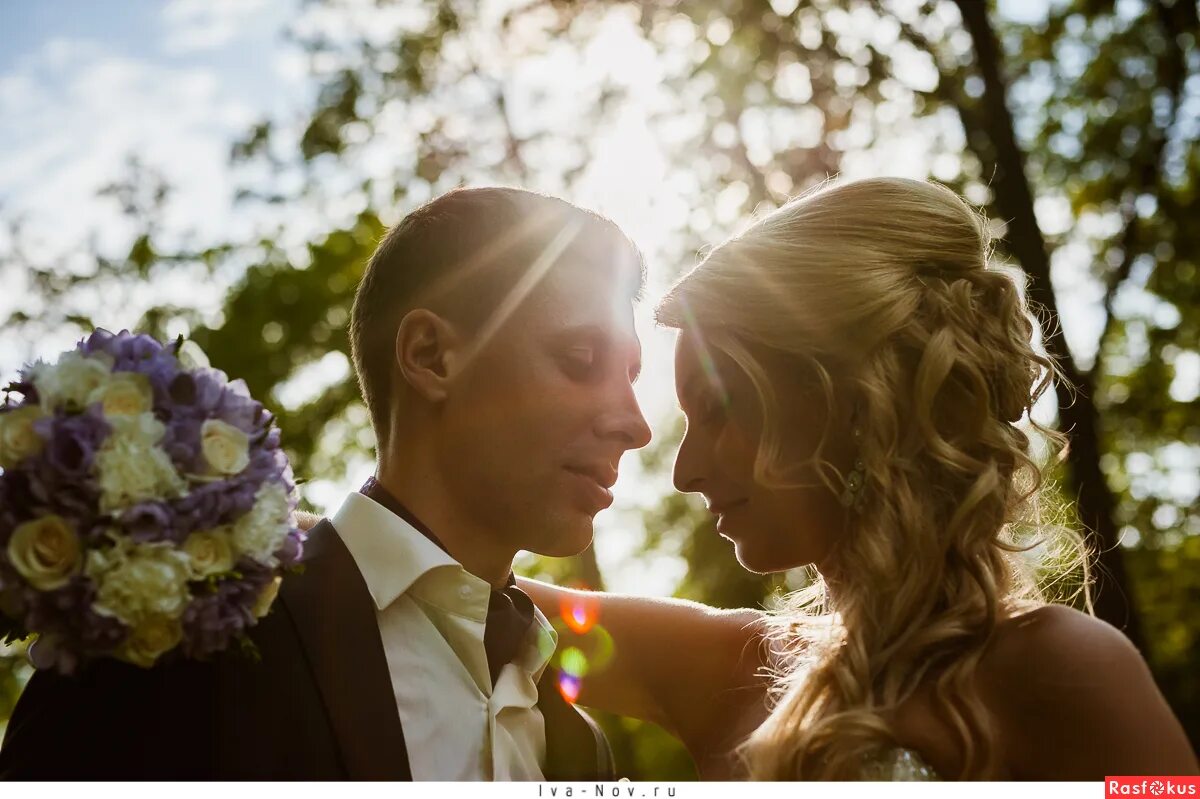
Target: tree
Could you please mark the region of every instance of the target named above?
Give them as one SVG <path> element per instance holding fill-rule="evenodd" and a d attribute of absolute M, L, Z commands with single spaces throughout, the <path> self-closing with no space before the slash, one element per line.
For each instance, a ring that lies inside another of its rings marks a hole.
<path fill-rule="evenodd" d="M 1200 598 L 1197 487 L 1186 479 L 1200 467 L 1197 396 L 1182 377 L 1199 368 L 1197 243 L 1188 223 L 1196 217 L 1197 111 L 1196 5 L 1182 0 L 1063 0 L 1040 19 L 1013 21 L 977 0 L 698 0 L 692 3 L 532 0 L 502 11 L 464 0 L 380 3 L 378 13 L 352 13 L 346 0 L 311 0 L 292 37 L 312 61 L 315 101 L 301 130 L 264 118 L 231 146 L 231 168 L 246 175 L 238 213 L 263 221 L 253 237 L 186 247 L 187 232 L 164 230 L 159 212 L 171 193 L 149 166 L 134 162 L 107 193 L 133 222 L 134 234 L 120 258 L 82 242 L 88 268 L 39 261 L 15 231 L 0 269 L 32 275 L 30 305 L 10 321 L 25 343 L 44 332 L 131 320 L 160 335 L 190 332 L 219 366 L 242 378 L 279 413 L 289 451 L 300 474 L 337 474 L 370 454 L 370 427 L 349 373 L 345 328 L 353 286 L 380 231 L 416 204 L 460 183 L 515 183 L 572 198 L 586 195 L 604 134 L 636 114 L 666 157 L 661 190 L 644 201 L 671 222 L 650 258 L 675 265 L 732 232 L 748 215 L 839 173 L 865 172 L 864 160 L 902 142 L 906 156 L 986 210 L 1004 236 L 1004 251 L 1026 271 L 1050 332 L 1044 346 L 1060 360 L 1069 382 L 1057 387 L 1057 423 L 1073 439 L 1063 475 L 1103 566 L 1097 610 L 1149 652 L 1156 675 L 1195 742 L 1200 742 L 1196 602 Z M 766 581 L 744 575 L 693 501 L 670 493 L 644 517 L 646 557 L 682 556 L 689 570 L 677 593 L 721 605 L 757 604 L 790 579 Z M 680 755 L 658 731 L 609 718 L 626 761 L 637 767 Z M 1062 319 L 1065 276 L 1081 273 L 1083 286 L 1096 286 L 1097 348 Z M 219 288 L 217 301 L 202 306 L 187 294 L 139 300 L 133 288 L 183 274 Z M 534 573 L 605 585 L 594 556 L 574 562 L 532 562 Z M 613 57 L 594 56 L 615 39 L 661 79 L 652 86 Z M 643 459 L 650 472 L 666 469 L 678 430 Z M 121 312 L 94 299 L 127 291 Z M 326 221 L 323 226 L 300 225 L 301 211 Z"/>

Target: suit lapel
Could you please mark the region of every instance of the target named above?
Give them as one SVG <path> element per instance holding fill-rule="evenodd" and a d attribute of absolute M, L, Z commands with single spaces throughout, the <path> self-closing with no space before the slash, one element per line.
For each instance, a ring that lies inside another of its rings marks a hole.
<path fill-rule="evenodd" d="M 326 518 L 311 530 L 305 545 L 304 572 L 285 579 L 280 594 L 293 619 L 326 708 L 349 778 L 361 780 L 412 780 L 411 771 L 387 662 L 378 628 L 375 606 L 355 562 L 331 523 Z"/>
<path fill-rule="evenodd" d="M 585 712 L 564 699 L 557 688 L 558 671 L 548 666 L 538 684 L 539 699 L 538 704 L 545 722 L 546 742 L 546 758 L 544 775 L 548 781 L 570 781 L 615 780 L 616 774 L 612 752 L 607 739 L 597 723 Z"/>

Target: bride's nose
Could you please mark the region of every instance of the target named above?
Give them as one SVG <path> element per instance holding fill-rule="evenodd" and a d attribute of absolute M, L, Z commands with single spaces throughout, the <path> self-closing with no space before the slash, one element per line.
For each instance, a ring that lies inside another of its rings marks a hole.
<path fill-rule="evenodd" d="M 708 470 L 708 458 L 692 435 L 685 433 L 677 454 L 673 470 L 673 484 L 677 491 L 684 493 L 702 492 L 704 483 Z"/>

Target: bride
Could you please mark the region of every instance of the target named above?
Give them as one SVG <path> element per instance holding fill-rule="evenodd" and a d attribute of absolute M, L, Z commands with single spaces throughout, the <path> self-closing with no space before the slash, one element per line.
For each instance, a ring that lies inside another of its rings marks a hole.
<path fill-rule="evenodd" d="M 688 602 L 577 592 L 525 580 L 521 584 L 549 616 L 578 605 L 597 617 L 614 641 L 614 658 L 582 679 L 579 703 L 656 722 L 678 736 L 691 752 L 703 779 L 1100 779 L 1109 774 L 1196 774 L 1197 760 L 1140 655 L 1119 630 L 1052 600 L 1046 585 L 1072 579 L 1087 605 L 1086 561 L 1080 540 L 1060 527 L 1043 499 L 1029 434 L 1059 446 L 1061 437 L 1027 420 L 1056 370 L 1033 346 L 1039 329 L 1024 304 L 1016 272 L 992 262 L 985 222 L 948 188 L 913 180 L 875 179 L 834 184 L 789 203 L 717 249 L 674 286 L 658 308 L 659 322 L 678 329 L 676 387 L 689 424 L 673 472 L 679 491 L 702 493 L 745 568 L 762 573 L 812 566 L 814 581 L 775 612 L 723 611 Z M 566 635 L 559 645 L 587 647 Z"/>

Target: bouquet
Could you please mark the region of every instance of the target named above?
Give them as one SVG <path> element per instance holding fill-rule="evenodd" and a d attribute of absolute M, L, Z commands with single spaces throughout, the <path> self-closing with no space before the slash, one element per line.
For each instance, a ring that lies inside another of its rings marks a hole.
<path fill-rule="evenodd" d="M 0 406 L 0 640 L 37 635 L 29 654 L 35 666 L 71 674 L 83 659 L 109 656 L 147 668 L 164 656 L 204 658 L 235 644 L 250 645 L 245 632 L 270 610 L 285 570 L 299 564 L 304 534 L 295 524 L 296 486 L 271 415 L 249 395 L 244 383 L 209 367 L 200 347 L 182 339 L 167 347 L 148 336 L 98 330 L 53 363 L 37 362 L 23 369 Z"/>

